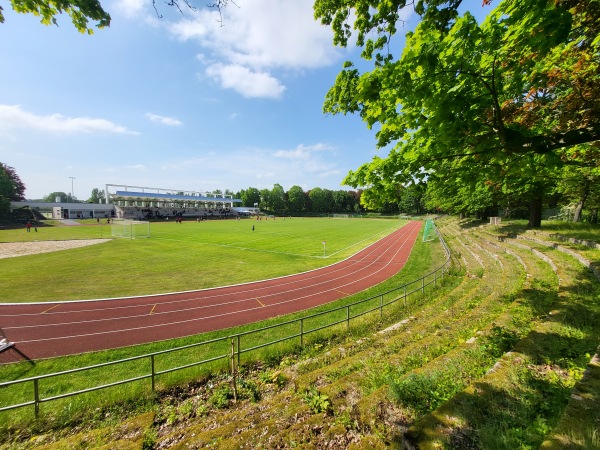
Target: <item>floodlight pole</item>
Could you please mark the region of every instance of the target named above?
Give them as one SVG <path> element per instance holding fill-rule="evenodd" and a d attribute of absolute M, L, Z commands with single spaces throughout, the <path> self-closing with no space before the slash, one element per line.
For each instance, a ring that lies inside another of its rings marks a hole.
<path fill-rule="evenodd" d="M 72 203 L 74 203 L 74 198 L 73 200 L 74 194 L 73 182 L 75 178 L 76 177 L 69 177 L 71 180 L 72 187 L 71 191 L 71 195 Z"/>

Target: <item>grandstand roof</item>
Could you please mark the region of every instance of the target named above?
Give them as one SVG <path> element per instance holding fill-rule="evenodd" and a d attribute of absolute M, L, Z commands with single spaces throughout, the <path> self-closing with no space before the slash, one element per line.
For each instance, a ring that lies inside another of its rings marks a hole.
<path fill-rule="evenodd" d="M 111 197 L 138 198 L 150 199 L 173 200 L 185 200 L 189 201 L 212 202 L 242 203 L 243 200 L 223 197 L 211 197 L 196 195 L 187 195 L 163 193 L 144 192 L 124 191 L 117 191 Z"/>

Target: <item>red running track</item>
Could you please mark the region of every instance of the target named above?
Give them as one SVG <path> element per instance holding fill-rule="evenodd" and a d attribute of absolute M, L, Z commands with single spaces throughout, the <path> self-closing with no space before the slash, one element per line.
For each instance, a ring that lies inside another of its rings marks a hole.
<path fill-rule="evenodd" d="M 0 304 L 0 324 L 8 340 L 14 343 L 14 347 L 0 353 L 0 362 L 4 363 L 24 359 L 39 359 L 115 348 L 187 336 L 254 322 L 307 309 L 333 301 L 367 289 L 395 275 L 406 263 L 421 227 L 421 222 L 413 221 L 347 259 L 338 263 L 316 270 L 279 278 L 231 286 L 186 292 L 127 298 L 81 301 L 15 304 Z"/>

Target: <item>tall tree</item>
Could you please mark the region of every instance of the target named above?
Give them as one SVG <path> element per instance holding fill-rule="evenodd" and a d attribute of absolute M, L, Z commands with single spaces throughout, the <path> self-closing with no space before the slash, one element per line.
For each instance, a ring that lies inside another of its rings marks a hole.
<path fill-rule="evenodd" d="M 295 185 L 288 190 L 287 194 L 288 208 L 290 212 L 299 213 L 305 211 L 306 207 L 307 200 L 307 196 L 303 189 L 299 186 Z"/>
<path fill-rule="evenodd" d="M 354 204 L 353 203 L 354 198 L 352 196 L 348 191 L 342 190 L 337 190 L 332 192 L 332 211 L 340 213 L 348 213 L 353 211 Z"/>
<path fill-rule="evenodd" d="M 243 206 L 248 207 L 254 207 L 255 205 L 260 203 L 260 192 L 257 188 L 249 187 L 249 188 L 240 192 L 240 198 L 242 201 Z"/>
<path fill-rule="evenodd" d="M 573 220 L 576 222 L 581 221 L 583 212 L 587 205 L 589 200 L 592 200 L 592 205 L 597 207 L 594 202 L 600 195 L 600 164 L 595 167 L 580 167 L 568 165 L 564 168 L 557 186 L 557 190 L 570 205 L 574 206 L 574 215 Z M 578 146 L 570 149 L 572 153 L 577 153 L 579 159 L 581 153 L 586 153 L 594 149 L 590 146 Z M 598 217 L 596 212 L 595 217 Z"/>
<path fill-rule="evenodd" d="M 25 186 L 16 172 L 15 169 L 5 164 L 0 162 L 0 218 L 5 219 L 9 217 L 11 209 L 11 201 L 19 201 L 24 199 Z"/>
<path fill-rule="evenodd" d="M 406 1 L 354 0 L 343 2 L 315 1 L 315 16 L 334 29 L 334 43 L 346 45 L 352 32 L 348 19 L 354 16 L 358 45 L 363 47 L 362 57 L 375 63 L 372 71 L 360 74 L 351 62 L 347 62 L 326 97 L 323 111 L 330 113 L 359 113 L 369 127 L 378 126 L 377 147 L 393 146 L 388 157 L 375 159 L 347 176 L 344 182 L 350 185 L 367 187 L 362 203 L 369 205 L 369 193 L 392 201 L 399 193 L 398 185 L 436 175 L 446 183 L 469 179 L 479 190 L 488 189 L 492 199 L 495 192 L 518 193 L 529 200 L 531 209 L 530 226 L 540 226 L 542 198 L 548 194 L 539 169 L 554 172 L 566 164 L 598 164 L 598 160 L 589 161 L 569 159 L 565 149 L 583 143 L 597 143 L 600 138 L 600 93 L 599 47 L 600 10 L 596 0 L 550 2 L 541 0 L 502 1 L 480 25 L 469 12 L 460 17 L 456 9 L 461 2 L 434 0 L 417 2 L 416 9 L 423 17 L 414 32 L 407 33 L 405 49 L 398 60 L 388 52 L 391 36 L 396 33 L 400 8 L 406 5 Z M 449 159 L 453 161 L 452 172 L 447 172 Z"/>
<path fill-rule="evenodd" d="M 0 196 L 7 198 L 10 201 L 20 201 L 25 200 L 25 186 L 16 172 L 14 168 L 0 162 Z"/>
<path fill-rule="evenodd" d="M 271 210 L 271 191 L 265 188 L 260 190 L 260 208 L 263 210 Z"/>
<path fill-rule="evenodd" d="M 275 212 L 282 213 L 285 211 L 286 204 L 285 197 L 285 192 L 282 186 L 276 183 L 271 191 L 270 196 L 270 209 Z"/>
<path fill-rule="evenodd" d="M 332 191 L 326 189 L 318 188 L 318 187 L 309 191 L 308 195 L 310 199 L 311 205 L 311 211 L 319 213 L 327 213 L 331 212 L 332 204 Z"/>
<path fill-rule="evenodd" d="M 105 194 L 104 190 L 97 188 L 93 188 L 91 192 L 91 196 L 90 197 L 87 201 L 90 203 L 99 204 L 106 203 Z"/>
<path fill-rule="evenodd" d="M 413 183 L 408 186 L 404 187 L 401 194 L 399 203 L 398 204 L 400 212 L 410 214 L 420 214 L 424 212 L 424 196 L 426 188 L 426 183 Z"/>

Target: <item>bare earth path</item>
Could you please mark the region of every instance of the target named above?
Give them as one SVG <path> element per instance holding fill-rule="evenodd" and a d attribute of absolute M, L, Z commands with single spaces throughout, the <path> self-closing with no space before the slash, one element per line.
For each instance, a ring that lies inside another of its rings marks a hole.
<path fill-rule="evenodd" d="M 239 285 L 195 291 L 149 296 L 103 300 L 16 304 L 0 304 L 0 325 L 9 341 L 15 343 L 14 347 L 0 353 L 0 364 L 25 358 L 38 359 L 115 348 L 186 336 L 249 323 L 314 307 L 357 293 L 388 279 L 399 271 L 407 261 L 422 224 L 418 221 L 413 221 L 344 261 L 324 268 L 290 276 Z"/>

